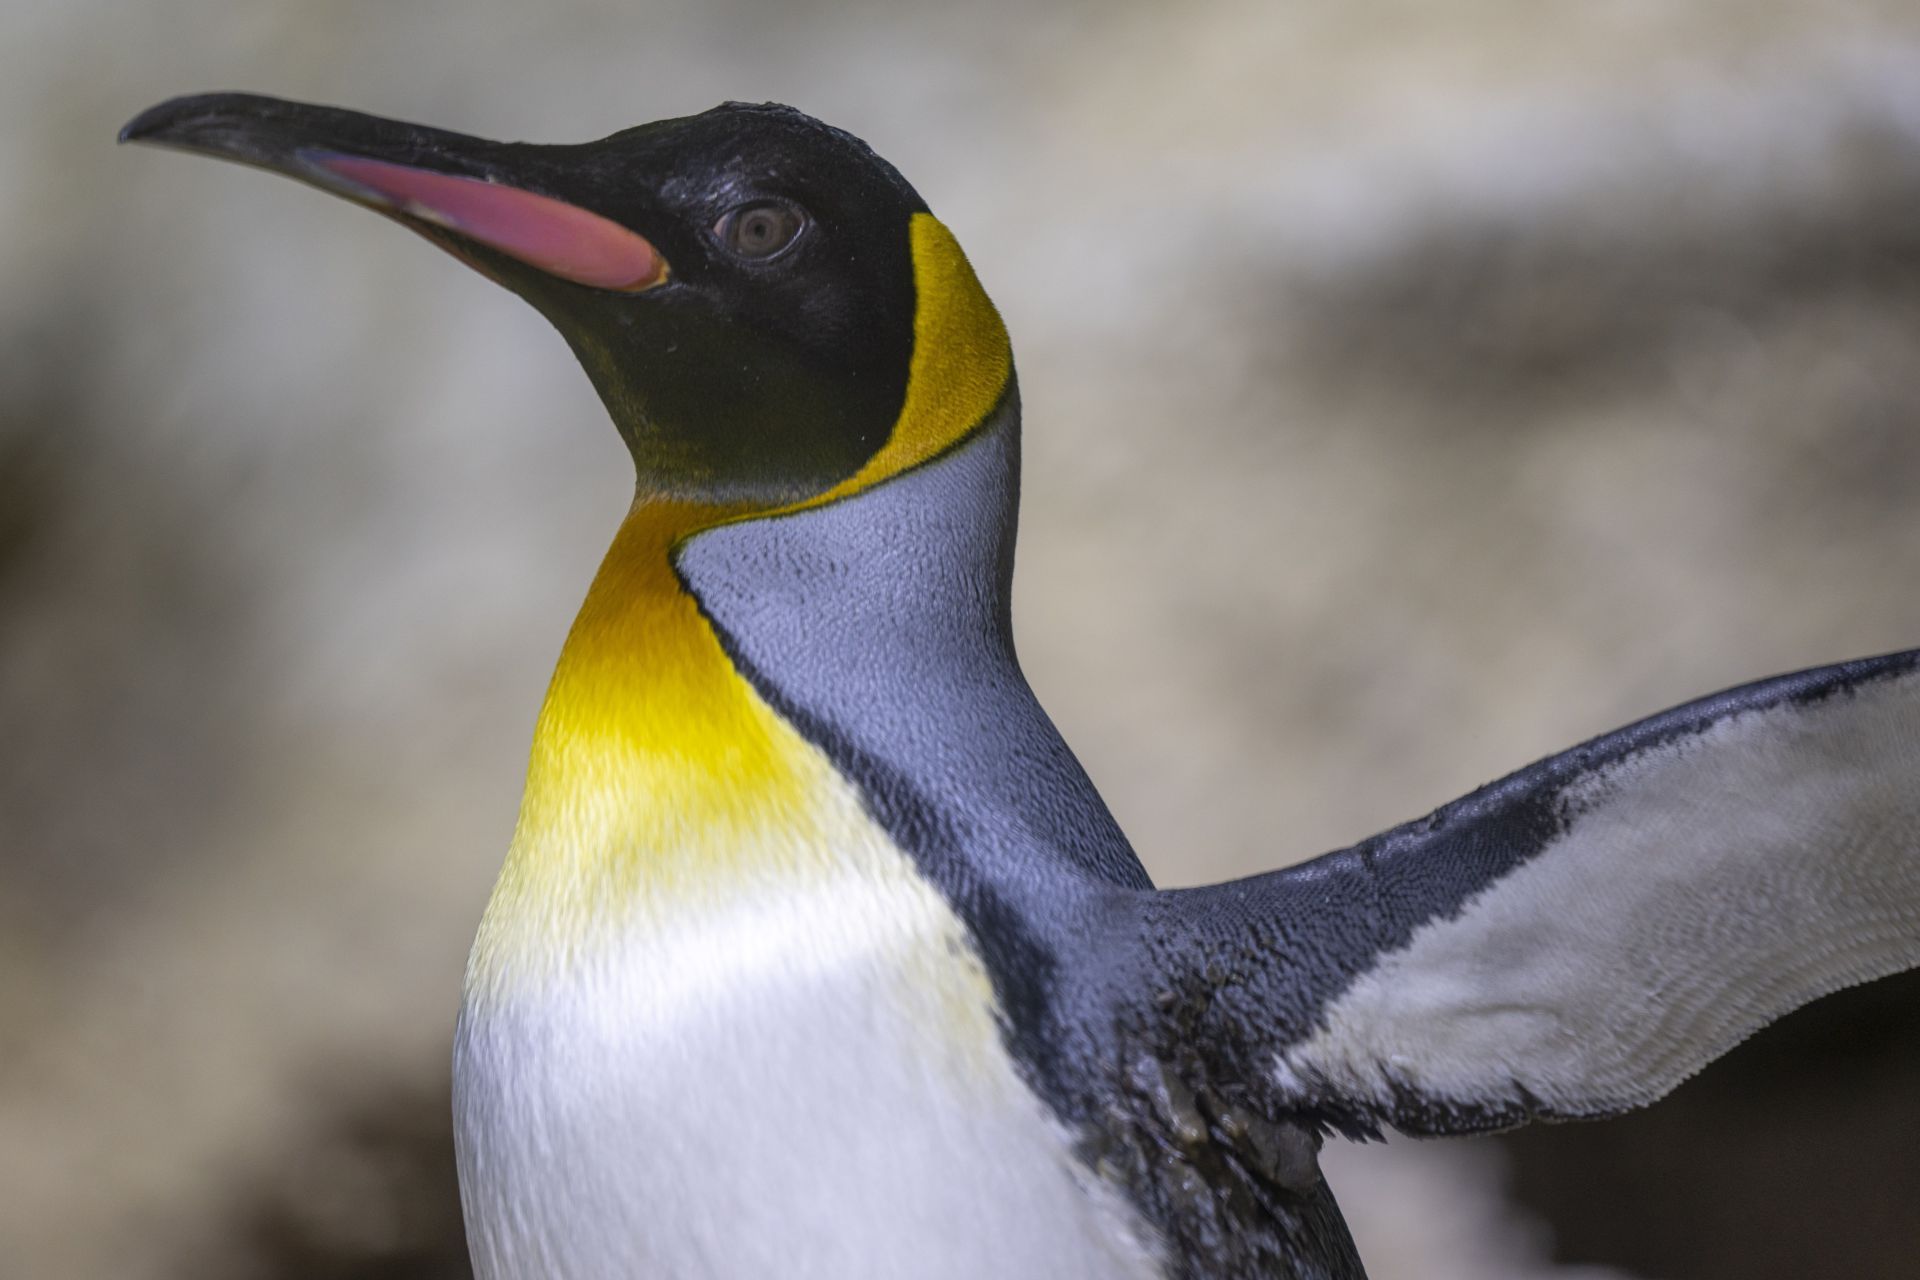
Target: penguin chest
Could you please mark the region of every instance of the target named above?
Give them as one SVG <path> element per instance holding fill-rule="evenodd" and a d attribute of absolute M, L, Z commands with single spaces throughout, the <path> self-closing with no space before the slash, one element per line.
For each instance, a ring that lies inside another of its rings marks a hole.
<path fill-rule="evenodd" d="M 861 874 L 767 887 L 660 921 L 536 984 L 469 996 L 458 1035 L 455 1103 L 463 1200 L 476 1270 L 482 1280 L 627 1280 L 632 1277 L 1130 1277 L 1157 1274 L 1124 1207 L 1071 1156 L 1069 1138 L 1020 1078 L 996 1031 L 989 986 L 957 919 L 930 887 L 910 875 Z"/>

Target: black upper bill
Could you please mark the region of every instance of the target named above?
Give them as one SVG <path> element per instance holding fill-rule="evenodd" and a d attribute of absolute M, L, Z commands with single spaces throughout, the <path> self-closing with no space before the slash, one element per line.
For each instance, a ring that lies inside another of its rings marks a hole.
<path fill-rule="evenodd" d="M 143 111 L 121 129 L 118 141 L 151 144 L 206 154 L 305 178 L 310 177 L 299 153 L 319 148 L 474 177 L 493 177 L 502 143 L 332 107 L 305 104 L 247 93 L 215 93 L 174 98 Z"/>

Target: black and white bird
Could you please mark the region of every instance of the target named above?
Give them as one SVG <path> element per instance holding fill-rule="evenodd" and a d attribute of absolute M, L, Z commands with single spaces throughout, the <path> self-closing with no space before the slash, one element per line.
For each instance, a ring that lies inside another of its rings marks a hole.
<path fill-rule="evenodd" d="M 174 100 L 140 115 L 121 136 L 271 168 L 394 217 L 532 302 L 568 339 L 637 465 L 637 493 L 566 643 L 538 722 L 519 825 L 471 955 L 454 1056 L 458 1161 L 469 1242 L 481 1280 L 628 1280 L 635 1277 L 1360 1277 L 1361 1264 L 1315 1159 L 1324 1134 L 1471 1134 L 1539 1120 L 1606 1116 L 1652 1102 L 1767 1022 L 1824 993 L 1920 964 L 1920 651 L 1839 664 L 1718 693 L 1561 753 L 1407 825 L 1301 865 L 1213 887 L 1159 892 L 1020 674 L 1010 624 L 1020 410 L 1008 335 L 955 240 L 899 174 L 856 139 L 784 106 L 731 104 L 574 146 L 498 143 L 334 109 L 224 93 Z"/>

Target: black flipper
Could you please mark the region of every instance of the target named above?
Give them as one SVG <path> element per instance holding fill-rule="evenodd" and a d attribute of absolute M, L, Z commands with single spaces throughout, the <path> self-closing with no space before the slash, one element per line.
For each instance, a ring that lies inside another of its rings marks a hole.
<path fill-rule="evenodd" d="M 1415 822 L 1297 867 L 1226 884 L 1159 894 L 1154 909 L 1163 1005 L 1182 1010 L 1191 1031 L 1236 1058 L 1227 1066 L 1278 1106 L 1355 1134 L 1387 1125 L 1419 1135 L 1481 1131 L 1543 1118 L 1603 1117 L 1654 1101 L 1764 1024 L 1829 991 L 1920 965 L 1920 649 L 1761 681 L 1677 708 L 1538 763 Z"/>

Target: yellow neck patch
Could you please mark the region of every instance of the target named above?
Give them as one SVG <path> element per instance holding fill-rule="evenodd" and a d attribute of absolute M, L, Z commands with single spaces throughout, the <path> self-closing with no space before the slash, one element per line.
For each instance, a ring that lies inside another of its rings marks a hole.
<path fill-rule="evenodd" d="M 917 298 L 914 345 L 907 388 L 901 415 L 886 443 L 855 474 L 823 494 L 787 509 L 806 509 L 856 494 L 925 462 L 959 442 L 994 409 L 1012 373 L 1010 345 L 1003 324 L 950 231 L 929 214 L 915 214 L 910 229 Z"/>
<path fill-rule="evenodd" d="M 997 406 L 1012 373 L 1005 329 L 950 232 L 930 215 L 918 214 L 910 227 L 917 300 L 912 360 L 902 413 L 885 445 L 853 476 L 812 499 L 764 512 L 641 498 L 617 534 L 568 637 L 537 723 L 519 823 L 475 945 L 468 985 L 497 984 L 507 971 L 550 970 L 602 936 L 707 900 L 723 899 L 758 880 L 819 877 L 875 854 L 874 834 L 852 790 L 823 754 L 773 711 L 734 667 L 671 564 L 675 546 L 694 533 L 735 520 L 783 515 L 849 497 L 923 463 L 959 442 Z"/>

